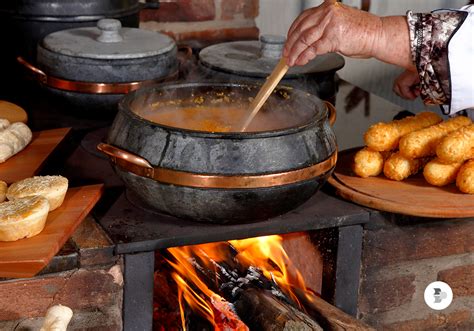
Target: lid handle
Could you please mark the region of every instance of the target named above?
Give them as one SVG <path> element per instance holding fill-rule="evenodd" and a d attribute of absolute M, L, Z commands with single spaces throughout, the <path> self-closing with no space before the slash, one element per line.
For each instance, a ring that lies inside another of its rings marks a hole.
<path fill-rule="evenodd" d="M 119 34 L 122 26 L 120 21 L 115 19 L 102 19 L 98 21 L 97 26 L 101 33 L 96 40 L 103 43 L 114 43 L 123 41 L 123 37 Z"/>
<path fill-rule="evenodd" d="M 277 35 L 260 35 L 261 49 L 261 57 L 276 59 L 280 59 L 284 47 L 285 41 L 285 37 Z"/>

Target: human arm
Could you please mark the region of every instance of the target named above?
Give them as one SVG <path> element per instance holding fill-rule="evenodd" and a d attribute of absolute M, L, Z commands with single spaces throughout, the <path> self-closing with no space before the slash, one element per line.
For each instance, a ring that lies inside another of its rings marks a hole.
<path fill-rule="evenodd" d="M 304 11 L 295 21 L 289 29 L 288 36 L 283 55 L 288 58 L 288 65 L 303 65 L 316 56 L 331 52 L 337 52 L 350 57 L 374 57 L 382 61 L 400 66 L 415 71 L 411 56 L 408 26 L 405 16 L 380 17 L 339 3 L 332 0 L 327 0 L 322 5 Z"/>

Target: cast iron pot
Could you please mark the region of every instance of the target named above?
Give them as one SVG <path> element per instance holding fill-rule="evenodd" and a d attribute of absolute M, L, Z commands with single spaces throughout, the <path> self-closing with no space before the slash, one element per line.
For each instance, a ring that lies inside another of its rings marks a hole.
<path fill-rule="evenodd" d="M 17 59 L 53 98 L 70 111 L 82 116 L 111 117 L 115 116 L 117 103 L 125 94 L 142 86 L 175 79 L 178 73 L 177 46 L 171 38 L 161 33 L 133 28 L 122 28 L 120 21 L 113 19 L 103 19 L 97 22 L 97 27 L 91 27 L 71 29 L 56 32 L 48 35 L 38 44 L 37 65 L 33 65 L 22 58 Z"/>
<path fill-rule="evenodd" d="M 269 111 L 276 118 L 283 115 L 298 116 L 298 124 L 271 131 L 253 132 L 225 132 L 219 133 L 196 131 L 161 125 L 143 118 L 141 114 L 170 104 L 177 104 L 181 107 L 193 107 L 198 99 L 200 107 L 215 106 L 222 100 L 230 106 L 248 105 L 248 98 L 257 94 L 259 86 L 244 85 L 192 83 L 165 85 L 140 89 L 129 94 L 119 103 L 119 111 L 110 129 L 106 144 L 100 144 L 98 148 L 110 157 L 116 172 L 127 188 L 144 203 L 160 212 L 191 220 L 219 223 L 264 219 L 284 213 L 298 206 L 311 197 L 326 180 L 333 170 L 337 155 L 336 138 L 330 125 L 335 119 L 335 109 L 326 105 L 319 98 L 299 90 L 278 86 L 261 111 Z"/>

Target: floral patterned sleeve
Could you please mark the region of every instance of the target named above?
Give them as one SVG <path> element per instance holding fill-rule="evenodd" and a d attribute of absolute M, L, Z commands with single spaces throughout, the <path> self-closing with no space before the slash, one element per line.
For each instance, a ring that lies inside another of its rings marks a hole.
<path fill-rule="evenodd" d="M 414 64 L 415 64 L 420 78 L 420 84 L 421 98 L 425 104 L 438 105 L 449 104 L 451 97 L 451 92 L 448 53 L 448 45 L 451 38 L 467 16 L 467 12 L 457 11 L 442 11 L 425 14 L 415 14 L 410 11 L 407 14 L 407 18 L 410 34 L 411 51 Z"/>

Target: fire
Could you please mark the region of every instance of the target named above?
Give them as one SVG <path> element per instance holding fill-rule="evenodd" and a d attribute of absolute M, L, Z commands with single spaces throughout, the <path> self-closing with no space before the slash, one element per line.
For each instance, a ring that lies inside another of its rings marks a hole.
<path fill-rule="evenodd" d="M 208 287 L 200 277 L 195 268 L 196 260 L 210 270 L 215 271 L 217 263 L 228 261 L 232 258 L 236 259 L 241 265 L 247 267 L 257 267 L 265 277 L 275 282 L 285 294 L 303 309 L 294 290 L 298 289 L 309 298 L 315 293 L 306 287 L 304 280 L 300 272 L 295 268 L 284 249 L 282 243 L 283 239 L 279 234 L 240 240 L 234 240 L 223 243 L 215 243 L 167 249 L 175 261 L 168 261 L 175 270 L 172 276 L 178 286 L 178 293 L 183 327 L 185 331 L 185 323 L 183 299 L 196 312 L 207 319 L 213 326 L 215 330 L 229 330 L 229 323 L 233 323 L 232 330 L 249 330 L 238 318 L 230 304 Z M 230 244 L 235 250 L 235 255 L 230 258 L 228 248 Z M 215 279 L 216 289 L 219 288 L 219 279 Z M 216 278 L 220 273 L 215 272 Z"/>

